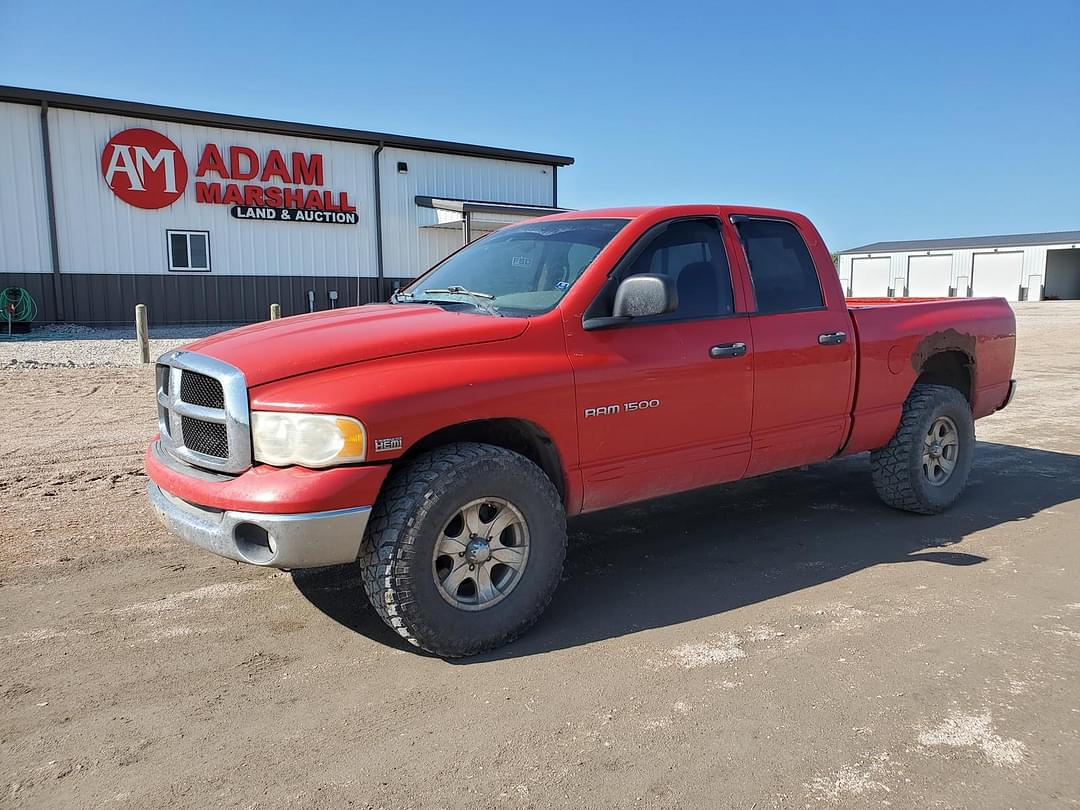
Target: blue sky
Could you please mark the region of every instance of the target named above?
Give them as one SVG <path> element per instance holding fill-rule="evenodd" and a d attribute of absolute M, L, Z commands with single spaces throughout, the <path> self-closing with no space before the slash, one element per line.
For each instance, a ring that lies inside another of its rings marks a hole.
<path fill-rule="evenodd" d="M 675 3 L 597 2 L 487 3 L 93 3 L 0 0 L 0 83 L 566 154 L 578 161 L 560 174 L 560 203 L 577 208 L 640 203 L 733 202 L 795 208 L 813 217 L 833 250 L 878 240 L 1080 228 L 1080 0 L 1013 3 Z"/>

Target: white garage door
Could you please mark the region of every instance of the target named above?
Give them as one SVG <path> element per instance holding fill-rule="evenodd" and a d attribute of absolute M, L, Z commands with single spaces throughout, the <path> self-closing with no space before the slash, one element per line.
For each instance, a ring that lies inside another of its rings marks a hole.
<path fill-rule="evenodd" d="M 1021 284 L 1023 261 L 1023 253 L 1018 251 L 1003 253 L 976 253 L 973 258 L 972 285 L 973 295 L 977 297 L 1003 297 L 1011 301 L 1017 301 L 1019 297 L 1019 288 Z"/>
<path fill-rule="evenodd" d="M 907 284 L 909 297 L 947 297 L 951 279 L 952 255 L 933 255 L 931 256 L 910 256 L 908 264 L 908 277 Z"/>
<path fill-rule="evenodd" d="M 852 260 L 851 287 L 853 297 L 885 297 L 888 293 L 890 277 L 890 257 L 880 257 L 878 258 L 857 258 Z"/>

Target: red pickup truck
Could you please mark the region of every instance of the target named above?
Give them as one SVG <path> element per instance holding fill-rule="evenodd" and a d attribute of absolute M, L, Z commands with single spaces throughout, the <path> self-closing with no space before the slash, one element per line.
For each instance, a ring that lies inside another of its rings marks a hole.
<path fill-rule="evenodd" d="M 886 505 L 922 514 L 938 513 L 960 497 L 975 453 L 974 420 L 1005 407 L 1014 395 L 1015 316 L 1003 299 L 846 300 L 829 254 L 813 223 L 799 214 L 771 209 L 697 205 L 572 212 L 536 219 L 494 233 L 454 253 L 385 303 L 270 321 L 207 338 L 159 358 L 156 377 L 160 433 L 146 452 L 150 499 L 165 526 L 182 538 L 237 561 L 287 568 L 359 562 L 368 599 L 384 620 L 409 642 L 442 656 L 467 656 L 507 643 L 537 620 L 561 578 L 568 516 L 867 451 L 874 485 Z"/>

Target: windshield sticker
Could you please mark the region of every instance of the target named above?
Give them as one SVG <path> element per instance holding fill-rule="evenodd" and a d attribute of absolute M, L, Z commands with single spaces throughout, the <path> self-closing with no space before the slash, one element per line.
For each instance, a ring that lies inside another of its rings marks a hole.
<path fill-rule="evenodd" d="M 511 263 L 515 267 L 529 267 L 532 263 L 531 257 L 523 256 L 514 256 Z"/>
<path fill-rule="evenodd" d="M 570 283 L 566 281 L 560 281 L 556 283 L 555 287 L 560 290 L 565 290 L 570 287 Z"/>

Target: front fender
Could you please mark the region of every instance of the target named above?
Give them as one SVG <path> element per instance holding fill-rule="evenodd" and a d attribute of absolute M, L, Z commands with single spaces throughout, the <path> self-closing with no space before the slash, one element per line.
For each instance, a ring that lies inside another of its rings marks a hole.
<path fill-rule="evenodd" d="M 577 431 L 573 377 L 561 332 L 530 328 L 519 339 L 418 353 L 343 366 L 262 385 L 250 390 L 251 409 L 301 411 L 349 415 L 361 420 L 367 429 L 367 461 L 378 463 L 399 459 L 424 437 L 453 426 L 487 419 L 517 419 L 535 424 L 554 441 L 570 488 L 578 465 Z"/>

